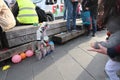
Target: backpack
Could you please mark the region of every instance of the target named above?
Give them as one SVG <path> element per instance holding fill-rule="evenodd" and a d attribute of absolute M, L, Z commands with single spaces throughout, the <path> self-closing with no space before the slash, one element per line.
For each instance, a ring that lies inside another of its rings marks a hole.
<path fill-rule="evenodd" d="M 82 11 L 81 16 L 83 23 L 84 24 L 91 24 L 90 15 L 90 11 Z"/>
<path fill-rule="evenodd" d="M 47 16 L 44 10 L 43 10 L 37 6 L 36 7 L 36 11 L 38 15 L 39 19 L 39 22 L 42 22 L 47 21 Z"/>

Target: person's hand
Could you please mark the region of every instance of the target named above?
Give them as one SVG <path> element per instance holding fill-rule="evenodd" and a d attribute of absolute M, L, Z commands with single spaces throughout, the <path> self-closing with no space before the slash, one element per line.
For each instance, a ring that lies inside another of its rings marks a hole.
<path fill-rule="evenodd" d="M 99 48 L 100 49 L 95 49 L 95 48 L 91 46 L 93 48 L 88 50 L 88 51 L 92 51 L 100 53 L 107 55 L 107 48 L 102 46 L 103 45 L 98 44 Z"/>
<path fill-rule="evenodd" d="M 90 45 L 93 49 L 95 45 L 95 43 L 92 43 Z"/>
<path fill-rule="evenodd" d="M 84 9 L 89 10 L 89 8 L 87 7 Z"/>

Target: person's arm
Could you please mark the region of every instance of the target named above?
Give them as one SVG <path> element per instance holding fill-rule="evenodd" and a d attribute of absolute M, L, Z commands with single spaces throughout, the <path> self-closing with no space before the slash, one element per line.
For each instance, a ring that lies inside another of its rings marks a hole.
<path fill-rule="evenodd" d="M 109 38 L 106 42 L 104 41 L 99 42 L 95 42 L 93 46 L 95 47 L 93 48 L 99 49 L 98 43 L 99 44 L 100 44 L 105 47 L 107 48 L 111 48 L 118 45 L 120 42 L 120 31 L 118 31 L 113 34 L 111 34 L 111 36 Z"/>
<path fill-rule="evenodd" d="M 91 51 L 96 52 L 107 55 L 107 48 L 103 46 L 100 44 L 98 44 L 99 48 L 99 49 L 94 48 L 93 45 L 92 43 L 91 46 L 92 48 L 87 51 Z"/>
<path fill-rule="evenodd" d="M 111 58 L 116 58 L 114 57 L 120 56 L 120 45 L 116 46 L 117 47 L 107 48 L 105 47 L 99 44 L 98 44 L 100 48 L 99 49 L 95 49 L 94 46 L 93 48 L 91 44 L 92 49 L 89 49 L 89 51 L 92 51 L 100 53 L 107 55 Z"/>
<path fill-rule="evenodd" d="M 17 1 L 12 8 L 12 12 L 15 18 L 16 17 L 17 17 L 19 9 Z"/>

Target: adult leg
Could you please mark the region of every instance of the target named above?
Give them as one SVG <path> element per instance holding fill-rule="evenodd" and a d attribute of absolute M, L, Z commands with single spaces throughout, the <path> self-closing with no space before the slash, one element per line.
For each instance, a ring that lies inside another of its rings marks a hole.
<path fill-rule="evenodd" d="M 67 14 L 67 20 L 66 24 L 68 32 L 69 31 L 71 31 L 70 24 L 70 20 L 72 17 L 72 11 L 73 7 L 72 9 L 72 4 L 70 0 L 66 0 L 67 4 L 66 8 Z"/>
<path fill-rule="evenodd" d="M 77 8 L 78 2 L 74 2 L 72 3 L 73 5 L 73 18 L 72 16 L 73 22 L 73 27 L 75 31 L 76 29 L 76 22 L 77 12 Z"/>
<path fill-rule="evenodd" d="M 68 0 L 64 0 L 64 16 L 63 17 L 65 21 L 66 19 L 66 12 L 67 2 L 66 1 Z"/>
<path fill-rule="evenodd" d="M 94 16 L 93 15 L 91 16 L 92 20 L 92 36 L 95 36 L 96 30 L 97 32 L 96 20 Z"/>
<path fill-rule="evenodd" d="M 110 79 L 111 80 L 120 80 L 120 79 L 117 75 L 117 71 L 119 71 L 120 69 L 120 62 L 117 62 L 110 59 L 106 64 L 105 69 L 106 72 Z"/>

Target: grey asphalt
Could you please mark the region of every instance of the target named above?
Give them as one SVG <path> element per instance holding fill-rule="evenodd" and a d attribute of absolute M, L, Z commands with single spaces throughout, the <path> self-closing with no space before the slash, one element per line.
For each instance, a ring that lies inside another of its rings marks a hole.
<path fill-rule="evenodd" d="M 37 60 L 35 56 L 33 56 L 29 58 L 27 58 L 21 62 L 17 64 L 13 64 L 12 62 L 8 62 L 5 64 L 10 64 L 11 66 L 8 70 L 4 71 L 2 71 L 2 67 L 0 67 L 0 80 L 105 80 L 106 76 L 104 69 L 105 64 L 108 59 L 108 57 L 104 55 L 93 52 L 88 51 L 89 48 L 90 50 L 90 43 L 93 42 L 98 41 L 105 40 L 106 34 L 105 36 L 106 32 L 105 30 L 101 31 L 98 31 L 95 37 L 87 36 L 83 35 L 70 41 L 64 44 L 60 45 L 55 45 L 55 51 L 53 52 L 49 55 L 40 60 Z"/>

